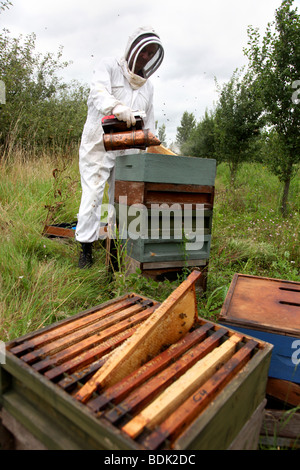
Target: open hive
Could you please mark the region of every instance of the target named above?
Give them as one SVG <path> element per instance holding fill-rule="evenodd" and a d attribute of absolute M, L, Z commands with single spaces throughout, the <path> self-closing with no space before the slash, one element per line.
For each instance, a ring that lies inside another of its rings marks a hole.
<path fill-rule="evenodd" d="M 2 416 L 10 415 L 48 449 L 207 449 L 226 449 L 230 446 L 264 400 L 271 345 L 198 318 L 197 313 L 194 284 L 200 273 L 194 272 L 162 304 L 132 293 L 15 340 L 7 344 L 6 364 L 1 366 L 1 394 Z"/>

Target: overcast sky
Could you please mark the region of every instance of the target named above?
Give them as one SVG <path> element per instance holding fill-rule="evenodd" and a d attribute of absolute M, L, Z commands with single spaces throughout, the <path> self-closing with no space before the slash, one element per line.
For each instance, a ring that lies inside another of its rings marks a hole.
<path fill-rule="evenodd" d="M 63 45 L 63 59 L 73 62 L 64 72 L 64 77 L 67 82 L 73 79 L 89 84 L 95 62 L 104 56 L 122 57 L 129 36 L 138 26 L 151 25 L 160 36 L 165 50 L 165 58 L 160 68 L 151 78 L 154 85 L 155 117 L 159 126 L 165 123 L 168 145 L 176 136 L 176 131 L 185 110 L 194 114 L 198 121 L 202 118 L 206 109 L 211 110 L 218 99 L 214 77 L 220 84 L 229 81 L 235 69 L 248 63 L 242 49 L 247 46 L 247 26 L 252 25 L 264 33 L 268 22 L 273 21 L 275 10 L 281 5 L 281 0 L 156 0 L 149 1 L 135 0 L 12 0 L 13 6 L 0 15 L 0 28 L 6 27 L 13 36 L 35 33 L 37 49 L 41 52 L 56 52 Z M 300 8 L 300 0 L 294 0 L 294 5 Z"/>

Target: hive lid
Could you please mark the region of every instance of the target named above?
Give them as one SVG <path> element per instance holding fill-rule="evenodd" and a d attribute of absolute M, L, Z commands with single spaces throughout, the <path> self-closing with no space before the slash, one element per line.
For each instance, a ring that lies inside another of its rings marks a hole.
<path fill-rule="evenodd" d="M 117 157 L 116 162 L 116 180 L 129 181 L 138 181 L 158 183 L 187 184 L 203 185 L 214 186 L 216 173 L 216 160 L 204 158 L 154 154 L 148 153 L 141 153 L 137 154 L 130 154 Z"/>
<path fill-rule="evenodd" d="M 219 320 L 228 324 L 237 325 L 244 327 L 300 337 L 300 283 L 290 281 L 246 275 L 239 274 L 235 274 L 221 311 Z"/>

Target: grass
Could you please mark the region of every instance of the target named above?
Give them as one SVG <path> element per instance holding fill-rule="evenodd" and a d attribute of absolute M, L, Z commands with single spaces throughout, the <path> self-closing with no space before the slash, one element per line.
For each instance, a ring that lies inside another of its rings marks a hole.
<path fill-rule="evenodd" d="M 227 166 L 223 164 L 218 167 L 216 182 L 216 194 L 214 207 L 212 241 L 209 270 L 207 294 L 200 301 L 200 313 L 214 313 L 217 317 L 234 273 L 240 273 L 296 281 L 300 281 L 299 224 L 300 218 L 299 179 L 294 180 L 291 187 L 289 209 L 289 216 L 284 220 L 280 213 L 280 204 L 281 186 L 276 177 L 260 164 L 244 164 L 239 173 L 236 188 L 230 187 L 230 178 Z M 213 308 L 207 312 L 207 302 L 214 296 Z"/>
<path fill-rule="evenodd" d="M 71 181 L 71 176 L 66 173 L 59 188 L 57 181 L 53 176 L 53 168 L 57 162 L 45 160 L 24 163 L 18 162 L 10 166 L 1 168 L 2 176 L 0 184 L 0 230 L 1 234 L 0 255 L 0 338 L 6 341 L 89 307 L 91 304 L 100 303 L 109 297 L 106 291 L 106 274 L 103 264 L 88 272 L 82 272 L 77 269 L 78 248 L 73 242 L 63 243 L 43 237 L 42 232 L 46 219 L 64 217 L 63 212 L 70 216 L 70 205 L 73 194 L 67 191 L 66 181 Z M 73 218 L 76 213 L 76 202 L 73 208 Z M 67 171 L 72 172 L 71 166 Z"/>
<path fill-rule="evenodd" d="M 132 291 L 163 301 L 182 280 L 158 282 L 146 279 L 138 272 L 127 277 L 124 276 L 124 269 L 111 275 L 105 270 L 105 251 L 100 243 L 96 252 L 96 262 L 91 270 L 85 271 L 77 269 L 78 247 L 74 240 L 64 241 L 43 237 L 42 233 L 45 223 L 71 222 L 76 220 L 80 199 L 80 183 L 76 156 L 65 159 L 44 156 L 37 160 L 27 162 L 17 155 L 14 162 L 1 166 L 0 197 L 0 231 L 1 235 L 0 254 L 0 337 L 4 342 L 127 292 Z M 294 180 L 291 187 L 288 219 L 283 219 L 280 214 L 280 185 L 276 177 L 260 164 L 245 164 L 240 172 L 235 189 L 229 186 L 230 179 L 227 166 L 223 164 L 218 167 L 213 222 L 212 244 L 209 265 L 208 284 L 206 293 L 198 299 L 199 313 L 202 317 L 216 321 L 231 281 L 235 272 L 298 281 L 300 280 L 299 227 L 300 202 L 299 197 L 300 188 L 299 179 Z"/>
<path fill-rule="evenodd" d="M 300 436 L 294 437 L 294 440 L 291 439 L 291 443 L 289 447 L 287 444 L 287 439 L 280 437 L 282 436 L 291 434 L 291 429 L 294 427 L 290 425 L 291 420 L 296 419 L 295 413 L 299 414 L 300 408 L 299 406 L 295 407 L 296 408 L 281 411 L 279 415 L 273 417 L 273 430 L 271 427 L 271 432 L 270 436 L 267 427 L 264 431 L 265 435 L 265 439 L 261 440 L 269 443 L 267 444 L 260 443 L 260 450 L 297 450 L 299 447 L 299 440 Z"/>
<path fill-rule="evenodd" d="M 78 244 L 72 240 L 49 239 L 42 235 L 44 224 L 49 223 L 72 222 L 76 219 L 81 195 L 77 156 L 56 159 L 45 155 L 38 160 L 24 161 L 21 155 L 16 155 L 13 162 L 1 165 L 0 196 L 0 340 L 8 341 L 118 296 L 131 291 L 162 301 L 180 284 L 188 270 L 175 281 L 158 282 L 147 279 L 137 272 L 126 277 L 124 265 L 120 271 L 108 273 L 105 267 L 105 250 L 101 244 L 97 245 L 95 265 L 89 270 L 80 270 L 77 266 L 79 251 Z M 300 281 L 299 225 L 300 203 L 300 178 L 293 180 L 290 191 L 289 216 L 284 220 L 280 214 L 281 187 L 276 177 L 260 164 L 245 164 L 239 172 L 236 188 L 231 188 L 228 167 L 224 163 L 217 168 L 216 189 L 213 220 L 212 243 L 209 264 L 207 292 L 198 297 L 198 310 L 201 317 L 216 321 L 235 272 L 296 281 Z"/>

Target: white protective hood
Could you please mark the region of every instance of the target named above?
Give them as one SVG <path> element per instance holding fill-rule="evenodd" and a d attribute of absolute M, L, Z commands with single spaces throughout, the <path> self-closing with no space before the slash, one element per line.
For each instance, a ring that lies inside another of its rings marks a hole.
<path fill-rule="evenodd" d="M 159 37 L 155 31 L 151 26 L 143 26 L 145 27 L 140 27 L 129 37 L 125 51 L 124 57 L 119 62 L 122 68 L 124 74 L 133 88 L 138 88 L 142 86 L 151 75 L 155 72 L 162 62 L 164 55 L 164 50 Z M 139 52 L 149 44 L 156 44 L 158 47 L 157 51 L 151 60 L 143 67 L 143 77 L 134 73 L 134 65 Z M 130 70 L 128 65 L 132 60 L 133 62 L 132 70 Z M 140 40 L 137 39 L 141 36 Z"/>

